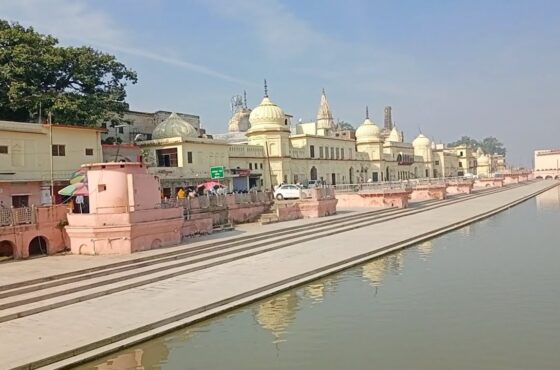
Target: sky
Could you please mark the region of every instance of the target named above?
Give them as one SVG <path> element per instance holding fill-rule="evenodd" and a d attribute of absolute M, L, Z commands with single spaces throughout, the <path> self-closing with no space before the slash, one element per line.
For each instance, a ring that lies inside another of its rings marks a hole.
<path fill-rule="evenodd" d="M 531 165 L 534 149 L 560 148 L 560 1 L 554 0 L 422 0 L 347 0 L 343 1 L 247 0 L 0 0 L 0 18 L 18 22 L 55 36 L 65 45 L 89 45 L 114 55 L 138 74 L 139 82 L 127 88 L 130 109 L 142 111 L 166 110 L 200 115 L 202 126 L 210 133 L 226 132 L 230 114 L 230 98 L 246 90 L 249 106 L 256 106 L 263 97 L 263 79 L 267 78 L 270 98 L 296 120 L 313 120 L 317 112 L 321 91 L 325 88 L 334 118 L 350 122 L 356 127 L 364 120 L 366 104 L 373 120 L 382 126 L 384 105 L 392 105 L 394 120 L 410 141 L 421 132 L 437 142 L 447 143 L 465 135 L 480 139 L 494 135 L 506 145 L 510 165 Z"/>

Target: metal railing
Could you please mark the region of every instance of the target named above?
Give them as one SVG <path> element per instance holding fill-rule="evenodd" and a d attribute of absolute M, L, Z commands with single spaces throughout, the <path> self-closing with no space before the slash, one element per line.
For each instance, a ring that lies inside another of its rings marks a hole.
<path fill-rule="evenodd" d="M 0 208 L 0 226 L 11 226 L 27 224 L 31 224 L 35 222 L 34 217 L 34 207 L 23 207 L 19 208 Z"/>

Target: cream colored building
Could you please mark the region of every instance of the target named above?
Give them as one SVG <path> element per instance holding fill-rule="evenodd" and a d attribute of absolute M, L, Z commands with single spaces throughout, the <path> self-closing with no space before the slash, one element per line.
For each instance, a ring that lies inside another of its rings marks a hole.
<path fill-rule="evenodd" d="M 546 150 L 536 150 L 534 153 L 534 175 L 536 178 L 549 179 L 560 179 L 560 149 L 550 149 Z"/>
<path fill-rule="evenodd" d="M 181 187 L 197 184 L 210 178 L 210 166 L 224 166 L 224 177 L 221 181 L 232 190 L 247 190 L 254 187 L 268 189 L 281 183 L 305 183 L 310 180 L 318 180 L 330 185 L 385 181 L 393 181 L 416 178 L 458 176 L 461 170 L 460 163 L 470 155 L 471 148 L 465 148 L 462 156 L 456 149 L 449 149 L 435 146 L 429 138 L 420 133 L 410 144 L 404 141 L 403 132 L 391 123 L 391 130 L 384 132 L 369 116 L 366 108 L 366 120 L 356 129 L 355 134 L 339 130 L 333 120 L 333 116 L 324 91 L 320 98 L 316 121 L 292 125 L 291 116 L 286 113 L 266 95 L 258 106 L 250 110 L 246 105 L 237 107 L 228 124 L 228 132 L 208 138 L 198 137 L 196 128 L 177 115 L 173 114 L 153 130 L 152 140 L 139 142 L 144 158 L 151 167 L 151 171 L 159 176 L 166 194 L 172 196 Z M 475 162 L 466 162 L 465 167 L 471 168 Z"/>
<path fill-rule="evenodd" d="M 102 129 L 77 126 L 55 125 L 50 126 L 34 123 L 27 123 L 4 121 L 0 121 L 0 199 L 6 207 L 14 206 L 46 205 L 51 203 L 50 195 L 51 191 L 51 176 L 53 181 L 55 193 L 61 188 L 67 185 L 70 175 L 79 169 L 82 164 L 102 161 L 101 137 Z M 52 177 L 51 175 L 51 158 L 52 160 Z"/>

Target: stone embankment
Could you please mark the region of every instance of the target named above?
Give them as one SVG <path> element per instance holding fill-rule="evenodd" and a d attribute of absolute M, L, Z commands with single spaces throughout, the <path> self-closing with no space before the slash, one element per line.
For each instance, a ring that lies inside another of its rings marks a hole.
<path fill-rule="evenodd" d="M 70 256 L 39 259 L 22 264 L 14 263 L 3 266 L 1 273 L 0 300 L 0 369 L 62 368 L 102 355 L 272 294 L 363 262 L 394 250 L 406 247 L 484 218 L 508 208 L 558 184 L 552 181 L 512 184 L 499 188 L 482 189 L 470 194 L 455 195 L 446 200 L 434 200 L 417 203 L 406 209 L 389 209 L 346 212 L 320 220 L 303 220 L 263 226 L 251 224 L 241 226 L 228 237 L 210 239 L 172 248 L 148 251 L 128 256 Z"/>

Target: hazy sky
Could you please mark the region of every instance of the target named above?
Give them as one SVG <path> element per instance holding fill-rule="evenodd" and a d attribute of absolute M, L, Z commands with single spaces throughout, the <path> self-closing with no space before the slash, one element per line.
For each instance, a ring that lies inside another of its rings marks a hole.
<path fill-rule="evenodd" d="M 392 105 L 394 119 L 403 130 L 408 141 L 421 131 L 438 142 L 449 142 L 465 134 L 474 137 L 496 136 L 506 144 L 510 163 L 531 164 L 533 149 L 560 147 L 560 1 L 472 0 L 465 1 L 423 0 L 398 1 L 202 0 L 0 0 L 0 17 L 33 26 L 39 31 L 55 35 L 65 44 L 88 44 L 113 54 L 139 74 L 139 83 L 128 89 L 131 109 L 145 111 L 166 110 L 200 114 L 203 126 L 213 133 L 226 131 L 231 96 L 247 90 L 249 105 L 257 105 L 263 96 L 262 79 L 268 78 L 270 98 L 296 119 L 311 120 L 315 116 L 322 88 L 326 89 L 334 117 L 357 125 L 364 120 L 365 105 L 369 105 L 370 114 L 377 123 L 382 124 L 384 105 Z"/>

